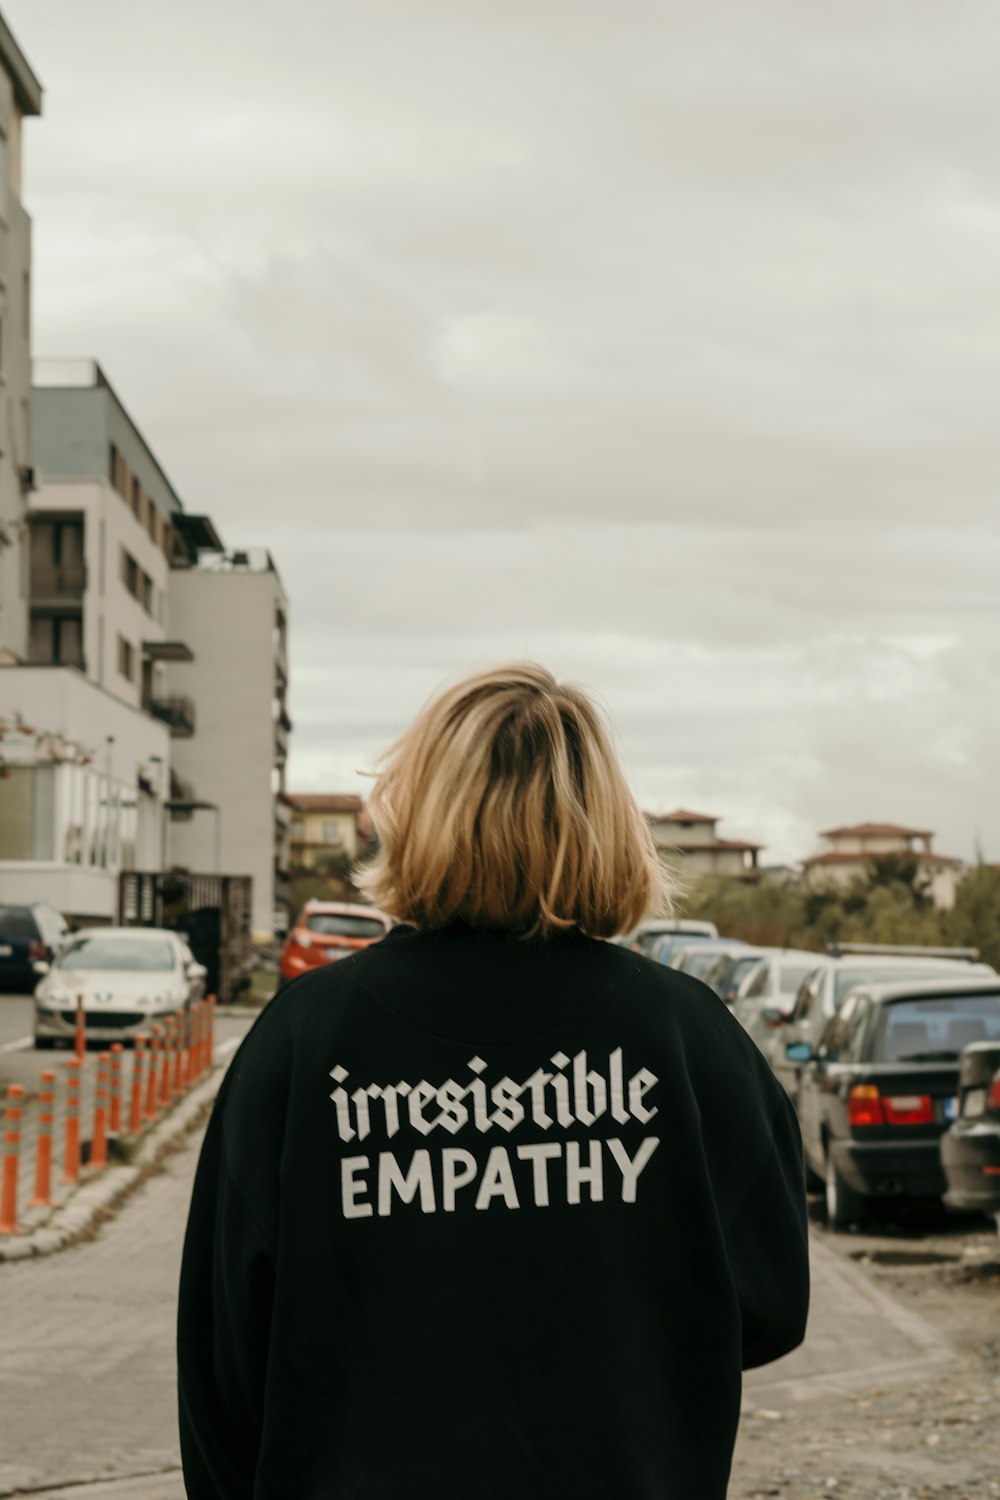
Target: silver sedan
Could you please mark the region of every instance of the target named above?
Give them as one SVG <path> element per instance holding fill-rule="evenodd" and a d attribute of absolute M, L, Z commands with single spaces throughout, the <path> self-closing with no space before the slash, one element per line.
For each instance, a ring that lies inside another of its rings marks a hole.
<path fill-rule="evenodd" d="M 108 1043 L 127 1040 L 161 1017 L 183 1010 L 204 995 L 207 970 L 195 959 L 182 934 L 163 929 L 105 927 L 80 930 L 60 953 L 37 987 L 35 997 L 35 1045 L 40 1048 L 73 1044 L 78 1002 L 83 1004 L 86 1039 Z"/>

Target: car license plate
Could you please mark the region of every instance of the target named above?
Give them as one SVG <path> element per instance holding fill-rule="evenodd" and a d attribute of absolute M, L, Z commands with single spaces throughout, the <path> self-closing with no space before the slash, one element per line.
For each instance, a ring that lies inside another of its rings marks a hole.
<path fill-rule="evenodd" d="M 958 1109 L 958 1101 L 956 1097 L 949 1097 L 944 1099 L 943 1104 L 943 1110 L 945 1119 L 951 1121 L 957 1119 Z"/>
<path fill-rule="evenodd" d="M 968 1091 L 964 1099 L 962 1109 L 963 1116 L 976 1116 L 984 1113 L 986 1093 L 985 1088 L 975 1088 Z"/>
<path fill-rule="evenodd" d="M 12 947 L 8 945 L 0 945 L 0 957 L 10 957 L 13 953 Z"/>

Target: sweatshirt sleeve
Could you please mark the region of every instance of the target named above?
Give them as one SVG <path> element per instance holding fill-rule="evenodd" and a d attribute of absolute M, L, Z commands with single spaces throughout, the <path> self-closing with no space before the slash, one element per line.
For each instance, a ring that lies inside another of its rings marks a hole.
<path fill-rule="evenodd" d="M 742 1359 L 744 1370 L 771 1362 L 797 1347 L 804 1339 L 809 1301 L 808 1235 L 801 1141 L 796 1117 L 790 1104 L 783 1096 L 772 1121 L 772 1143 L 757 1173 L 740 1200 L 727 1229 L 727 1245 L 743 1318 Z"/>
<path fill-rule="evenodd" d="M 183 1469 L 188 1500 L 251 1500 L 257 1463 L 274 1282 L 274 1255 L 269 1239 L 228 1170 L 221 1108 L 217 1104 L 207 1131 L 196 1177 L 182 1259 L 178 1319 L 179 1418 Z"/>

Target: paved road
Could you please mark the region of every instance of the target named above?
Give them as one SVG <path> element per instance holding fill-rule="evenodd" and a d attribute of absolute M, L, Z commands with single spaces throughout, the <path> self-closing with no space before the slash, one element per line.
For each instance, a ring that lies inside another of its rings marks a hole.
<path fill-rule="evenodd" d="M 145 1186 L 95 1241 L 50 1258 L 0 1266 L 0 1408 L 6 1433 L 0 1465 L 0 1496 L 33 1493 L 60 1500 L 183 1500 L 175 1432 L 173 1338 L 175 1291 L 184 1221 L 198 1146 L 197 1140 L 170 1160 L 165 1172 Z M 803 1349 L 747 1378 L 747 1406 L 781 1410 L 814 1398 L 858 1397 L 859 1371 L 874 1384 L 935 1380 L 957 1357 L 931 1326 L 874 1287 L 862 1270 L 846 1262 L 815 1236 L 813 1244 L 814 1304 L 809 1335 Z"/>

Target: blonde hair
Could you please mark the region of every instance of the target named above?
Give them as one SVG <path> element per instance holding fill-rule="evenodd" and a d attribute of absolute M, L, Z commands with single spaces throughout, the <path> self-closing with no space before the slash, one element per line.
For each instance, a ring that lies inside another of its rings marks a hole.
<path fill-rule="evenodd" d="M 648 825 L 625 781 L 601 712 L 581 688 L 559 682 L 540 665 L 525 663 L 496 668 L 463 680 L 433 700 L 383 758 L 368 805 L 381 846 L 358 883 L 390 916 L 419 927 L 440 928 L 453 922 L 538 935 L 575 928 L 592 937 L 609 937 L 634 927 L 647 913 L 670 910 L 671 880 L 658 858 Z"/>

